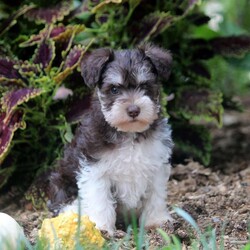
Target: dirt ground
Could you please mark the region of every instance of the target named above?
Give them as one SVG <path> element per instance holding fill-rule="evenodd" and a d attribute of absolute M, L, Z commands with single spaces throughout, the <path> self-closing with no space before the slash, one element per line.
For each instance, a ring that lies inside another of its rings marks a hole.
<path fill-rule="evenodd" d="M 177 206 L 188 212 L 196 221 L 203 232 L 210 226 L 216 229 L 219 243 L 220 235 L 224 234 L 224 243 L 225 249 L 232 250 L 239 249 L 247 243 L 249 238 L 250 214 L 250 102 L 250 98 L 247 98 L 243 101 L 246 107 L 245 113 L 230 112 L 226 112 L 224 116 L 224 127 L 221 129 L 213 129 L 213 146 L 212 163 L 210 167 L 206 168 L 198 163 L 188 159 L 185 164 L 174 166 L 170 180 L 168 184 L 168 205 L 171 211 L 173 206 Z M 0 211 L 8 213 L 16 219 L 24 228 L 26 234 L 32 243 L 34 243 L 42 220 L 51 215 L 45 210 L 35 210 L 31 203 L 24 202 L 24 199 L 18 190 L 14 187 L 6 194 L 1 196 L 0 203 Z M 166 232 L 177 235 L 183 243 L 183 249 L 189 249 L 190 242 L 195 233 L 187 223 L 173 212 L 172 216 L 175 220 L 172 226 L 168 226 L 162 227 Z M 147 237 L 152 249 L 165 243 L 154 230 L 147 232 Z M 124 235 L 120 230 L 116 237 Z M 133 249 L 132 245 L 123 248 L 126 249 Z M 225 225 L 225 230 L 223 234 L 223 225 Z"/>

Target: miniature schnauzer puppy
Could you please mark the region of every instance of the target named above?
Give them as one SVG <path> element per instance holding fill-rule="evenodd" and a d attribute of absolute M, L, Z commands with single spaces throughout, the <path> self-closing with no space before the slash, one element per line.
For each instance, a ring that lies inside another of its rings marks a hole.
<path fill-rule="evenodd" d="M 166 207 L 166 185 L 169 178 L 171 167 L 169 161 L 171 156 L 173 143 L 171 137 L 171 131 L 167 119 L 162 117 L 160 103 L 160 89 L 159 78 L 168 79 L 170 72 L 172 58 L 169 52 L 152 45 L 143 45 L 137 49 L 116 51 L 106 48 L 98 49 L 83 58 L 81 65 L 81 70 L 84 81 L 89 87 L 95 89 L 90 107 L 84 115 L 73 140 L 67 147 L 57 169 L 51 176 L 50 180 L 51 190 L 50 201 L 53 208 L 67 201 L 72 195 L 77 194 L 78 198 L 71 204 L 65 206 L 61 205 L 60 213 L 69 210 L 76 212 L 80 210 L 81 215 L 88 215 L 91 220 L 96 223 L 97 228 L 107 231 L 112 235 L 115 229 L 115 225 L 118 214 L 133 211 L 138 215 L 140 222 L 143 218 L 145 228 L 156 227 L 171 219 Z"/>

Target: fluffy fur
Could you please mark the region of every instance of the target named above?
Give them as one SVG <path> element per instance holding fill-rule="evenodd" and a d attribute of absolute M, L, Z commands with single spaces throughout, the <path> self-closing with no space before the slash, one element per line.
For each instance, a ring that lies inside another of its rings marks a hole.
<path fill-rule="evenodd" d="M 115 229 L 116 220 L 118 215 L 135 211 L 140 220 L 144 219 L 145 227 L 152 227 L 159 226 L 170 219 L 166 206 L 166 186 L 170 173 L 171 168 L 169 162 L 172 150 L 171 130 L 166 119 L 161 117 L 159 96 L 160 92 L 159 77 L 168 78 L 170 70 L 171 56 L 168 52 L 156 47 L 147 45 L 133 50 L 113 51 L 109 49 L 99 49 L 84 58 L 81 66 L 83 79 L 88 86 L 95 89 L 90 109 L 86 112 L 76 132 L 74 140 L 65 149 L 64 157 L 58 164 L 57 170 L 50 177 L 50 209 L 60 211 L 72 210 L 76 212 L 80 209 L 81 214 L 87 214 L 96 224 L 99 229 L 105 230 L 112 234 Z M 74 196 L 79 197 L 69 205 L 64 205 Z"/>

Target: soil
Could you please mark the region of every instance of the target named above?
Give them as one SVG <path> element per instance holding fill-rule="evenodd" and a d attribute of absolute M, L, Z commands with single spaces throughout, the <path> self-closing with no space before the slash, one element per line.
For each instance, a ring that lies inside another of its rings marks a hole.
<path fill-rule="evenodd" d="M 250 102 L 247 97 L 243 102 L 246 108 L 243 113 L 233 112 L 226 112 L 224 115 L 224 127 L 221 129 L 212 129 L 213 145 L 212 162 L 208 169 L 191 159 L 187 160 L 185 164 L 181 164 L 174 166 L 170 180 L 168 184 L 168 203 L 174 222 L 170 225 L 165 225 L 162 229 L 168 233 L 177 235 L 183 244 L 183 249 L 190 249 L 190 245 L 193 238 L 197 237 L 195 232 L 190 225 L 186 222 L 171 209 L 174 206 L 180 207 L 189 213 L 195 220 L 204 233 L 209 226 L 216 229 L 217 239 L 219 245 L 221 236 L 224 235 L 224 249 L 228 250 L 241 249 L 249 241 L 250 211 Z M 43 219 L 47 217 L 52 216 L 45 210 L 36 210 L 31 203 L 27 202 L 17 188 L 13 187 L 9 192 L 1 196 L 0 203 L 0 211 L 8 213 L 16 219 L 24 228 L 25 232 L 31 243 L 35 243 L 39 228 Z M 156 230 L 151 230 L 147 232 L 147 237 L 151 250 L 163 245 L 164 242 Z M 120 249 L 132 249 L 135 247 L 131 241 L 129 245 L 122 245 Z M 116 236 L 116 241 L 126 233 L 121 231 L 117 231 Z"/>

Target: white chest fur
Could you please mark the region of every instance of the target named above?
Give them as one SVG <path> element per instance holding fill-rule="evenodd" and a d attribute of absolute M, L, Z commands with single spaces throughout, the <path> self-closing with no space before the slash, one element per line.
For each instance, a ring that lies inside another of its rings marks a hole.
<path fill-rule="evenodd" d="M 165 167 L 169 157 L 165 147 L 160 140 L 150 139 L 139 142 L 134 142 L 132 137 L 125 142 L 117 149 L 111 152 L 105 160 L 109 169 L 106 169 L 106 173 L 110 178 L 116 199 L 128 208 L 138 208 L 140 202 L 142 198 L 146 198 L 147 194 L 151 188 L 155 176 L 158 171 L 162 172 L 163 168 Z"/>
<path fill-rule="evenodd" d="M 105 180 L 105 186 L 112 188 L 114 198 L 116 202 L 121 203 L 129 209 L 132 208 L 138 208 L 142 199 L 147 197 L 148 193 L 152 190 L 152 184 L 159 176 L 167 182 L 170 171 L 168 163 L 172 149 L 164 145 L 164 139 L 169 139 L 171 133 L 168 127 L 162 127 L 164 128 L 156 132 L 148 138 L 140 140 L 139 142 L 135 140 L 134 135 L 131 134 L 125 141 L 114 149 L 101 154 L 98 162 L 90 166 L 85 160 L 80 160 L 80 162 L 82 169 L 78 177 L 78 188 L 84 190 L 83 186 L 92 179 L 92 185 L 96 185 L 99 179 Z M 87 195 L 84 191 L 84 192 L 81 196 Z"/>

